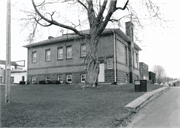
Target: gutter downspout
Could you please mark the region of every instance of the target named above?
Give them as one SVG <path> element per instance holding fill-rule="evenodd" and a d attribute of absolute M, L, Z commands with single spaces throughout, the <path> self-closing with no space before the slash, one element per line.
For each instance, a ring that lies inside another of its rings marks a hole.
<path fill-rule="evenodd" d="M 116 59 L 117 59 L 116 54 L 116 35 L 114 31 L 115 30 L 112 30 L 114 37 L 113 36 L 114 40 L 114 82 L 117 83 L 117 65 L 116 62 L 117 64 Z"/>

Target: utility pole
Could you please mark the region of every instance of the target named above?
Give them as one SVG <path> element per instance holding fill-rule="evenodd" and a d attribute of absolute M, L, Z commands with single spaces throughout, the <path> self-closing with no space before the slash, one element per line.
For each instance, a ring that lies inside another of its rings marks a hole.
<path fill-rule="evenodd" d="M 11 76 L 11 0 L 7 0 L 7 12 L 6 27 L 6 78 L 5 93 L 5 103 L 10 103 L 10 99 L 11 97 L 10 92 Z"/>

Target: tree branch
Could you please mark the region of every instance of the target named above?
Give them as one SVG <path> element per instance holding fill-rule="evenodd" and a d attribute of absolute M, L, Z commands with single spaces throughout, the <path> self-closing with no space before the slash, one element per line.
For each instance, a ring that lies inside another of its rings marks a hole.
<path fill-rule="evenodd" d="M 87 6 L 84 4 L 79 0 L 78 0 L 78 4 L 79 3 L 87 10 L 88 10 Z"/>
<path fill-rule="evenodd" d="M 121 10 L 125 10 L 129 1 L 130 0 L 127 0 L 123 8 L 121 7 L 116 7 L 116 10 L 120 9 Z"/>
<path fill-rule="evenodd" d="M 34 2 L 34 0 L 32 0 L 32 3 L 36 13 L 44 20 L 49 23 L 53 25 L 54 25 L 64 28 L 74 31 L 77 35 L 84 37 L 90 36 L 89 35 L 81 33 L 76 29 L 70 26 L 63 24 L 60 23 L 52 19 L 52 18 L 51 16 L 51 20 L 50 20 L 41 14 L 37 8 Z"/>
<path fill-rule="evenodd" d="M 99 12 L 97 16 L 97 22 L 100 22 L 103 16 L 103 14 L 107 4 L 107 0 L 104 0 L 102 7 L 101 7 Z"/>
<path fill-rule="evenodd" d="M 92 0 L 87 0 L 88 6 L 88 18 L 90 26 L 91 29 L 92 27 L 95 23 L 96 15 L 95 17 L 95 12 L 93 6 Z"/>

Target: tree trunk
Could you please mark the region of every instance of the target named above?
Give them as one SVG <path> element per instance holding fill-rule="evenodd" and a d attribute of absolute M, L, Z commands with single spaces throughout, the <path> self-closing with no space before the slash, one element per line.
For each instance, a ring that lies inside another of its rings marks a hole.
<path fill-rule="evenodd" d="M 86 62 L 86 68 L 87 66 L 86 70 L 87 72 L 86 79 L 86 84 L 90 86 L 94 86 L 93 87 L 97 85 L 98 81 L 99 68 L 98 53 L 98 48 L 99 36 L 95 35 L 97 34 L 93 34 L 92 33 L 91 38 L 89 42 L 90 48 L 88 55 L 87 53 Z"/>

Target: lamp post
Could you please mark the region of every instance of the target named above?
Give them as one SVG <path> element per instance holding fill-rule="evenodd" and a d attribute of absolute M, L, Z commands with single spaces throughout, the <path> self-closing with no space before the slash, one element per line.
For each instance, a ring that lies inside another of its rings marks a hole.
<path fill-rule="evenodd" d="M 10 90 L 11 78 L 10 80 L 11 76 L 11 0 L 7 0 L 7 17 L 6 21 L 7 19 L 6 24 L 6 78 L 5 93 L 5 103 L 10 103 Z"/>

